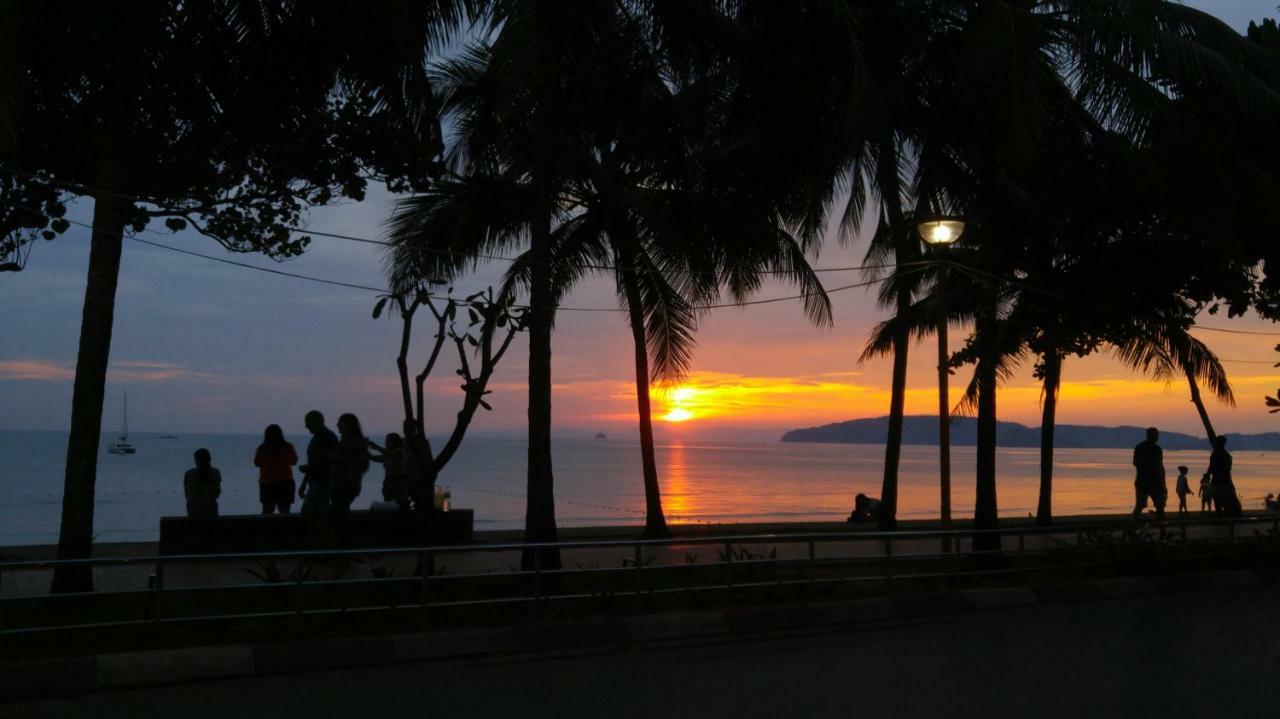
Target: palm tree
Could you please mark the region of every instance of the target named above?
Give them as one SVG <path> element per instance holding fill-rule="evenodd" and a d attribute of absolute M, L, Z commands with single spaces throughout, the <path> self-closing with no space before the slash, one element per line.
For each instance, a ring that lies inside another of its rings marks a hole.
<path fill-rule="evenodd" d="M 448 86 L 446 105 L 457 134 L 449 161 L 459 176 L 436 184 L 430 191 L 400 204 L 391 226 L 392 241 L 455 254 L 438 255 L 423 251 L 391 263 L 393 278 L 451 277 L 476 263 L 476 254 L 526 247 L 519 269 L 508 274 L 509 286 L 524 285 L 529 296 L 529 402 L 526 542 L 554 542 L 557 538 L 551 444 L 551 336 L 557 298 L 564 290 L 556 284 L 555 241 L 572 211 L 562 194 L 574 172 L 571 161 L 588 130 L 585 121 L 608 100 L 597 63 L 605 59 L 617 26 L 617 8 L 612 4 L 534 1 L 490 3 L 478 34 L 486 40 L 469 47 L 461 58 L 446 64 L 440 79 Z M 522 567 L 552 569 L 561 566 L 558 551 L 525 552 Z"/>
<path fill-rule="evenodd" d="M 919 144 L 926 120 L 929 89 L 932 83 L 927 73 L 941 32 L 950 20 L 945 2 L 848 3 L 848 10 L 856 19 L 850 23 L 850 44 L 857 54 L 853 69 L 859 88 L 858 100 L 865 104 L 849 129 L 855 149 L 845 174 L 848 197 L 841 219 L 846 230 L 860 227 L 869 196 L 876 199 L 878 223 L 867 256 L 870 265 L 893 261 L 900 270 L 919 257 L 919 242 L 907 207 L 909 189 L 913 184 L 903 175 L 912 169 L 921 172 L 919 155 L 912 156 L 911 146 Z M 886 530 L 896 527 L 898 476 L 904 416 L 909 337 L 906 323 L 893 323 L 891 395 L 881 495 L 880 528 Z M 918 279 L 899 271 L 886 281 L 879 299 L 898 316 L 909 314 Z"/>
<path fill-rule="evenodd" d="M 579 279 L 592 273 L 611 272 L 632 333 L 635 351 L 637 399 L 646 505 L 646 537 L 668 536 L 657 476 L 650 398 L 651 382 L 679 380 L 689 368 L 699 306 L 717 298 L 722 280 L 734 298 L 743 299 L 760 286 L 762 273 L 775 273 L 799 283 L 807 292 L 806 306 L 814 320 L 830 322 L 830 308 L 815 274 L 810 270 L 802 241 L 782 229 L 777 214 L 746 205 L 735 193 L 719 193 L 701 170 L 711 147 L 718 147 L 701 122 L 688 121 L 689 96 L 702 88 L 697 82 L 678 91 L 675 83 L 665 82 L 655 62 L 656 52 L 625 13 L 611 26 L 602 21 L 595 27 L 609 53 L 592 59 L 596 85 L 609 87 L 608 102 L 591 102 L 559 154 L 558 216 L 550 237 L 552 302 L 557 304 Z M 427 276 L 450 276 L 468 263 L 460 258 L 518 245 L 530 196 L 528 184 L 473 174 L 439 186 L 435 192 L 402 203 L 392 223 L 391 275 L 400 284 Z M 485 120 L 476 102 L 487 96 L 481 86 L 491 74 L 494 51 L 479 45 L 446 69 L 455 102 L 466 111 L 460 124 L 469 130 Z M 531 286 L 538 264 L 528 251 L 508 271 L 508 283 Z M 441 250 L 454 253 L 441 261 L 421 253 Z M 514 215 L 490 211 L 494 207 L 517 208 Z M 716 108 L 703 106 L 699 118 L 713 115 Z"/>
<path fill-rule="evenodd" d="M 1134 324 L 1127 333 L 1112 338 L 1113 354 L 1127 366 L 1162 380 L 1185 379 L 1188 385 L 1190 397 L 1204 426 L 1211 448 L 1217 435 L 1211 422 L 1201 395 L 1200 386 L 1204 384 L 1215 397 L 1228 406 L 1235 406 L 1234 394 L 1225 370 L 1216 354 L 1204 343 L 1189 333 L 1190 321 L 1166 321 L 1155 319 Z M 1196 314 L 1191 307 L 1187 313 L 1191 318 Z"/>

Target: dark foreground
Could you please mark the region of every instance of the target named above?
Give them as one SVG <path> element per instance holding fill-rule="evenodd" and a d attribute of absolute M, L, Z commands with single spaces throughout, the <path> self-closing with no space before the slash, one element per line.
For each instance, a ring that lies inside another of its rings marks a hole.
<path fill-rule="evenodd" d="M 1280 590 L 1274 586 L 1040 606 L 957 615 L 935 620 L 888 623 L 835 632 L 803 633 L 617 653 L 394 665 L 117 692 L 3 706 L 5 719 L 51 716 L 137 717 L 142 716 L 227 717 L 339 716 L 422 717 L 646 717 L 910 716 L 991 717 L 1280 716 Z"/>

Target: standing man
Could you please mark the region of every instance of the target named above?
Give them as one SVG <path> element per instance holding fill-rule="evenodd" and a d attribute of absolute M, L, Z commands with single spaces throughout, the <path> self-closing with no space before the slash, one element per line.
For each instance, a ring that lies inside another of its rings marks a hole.
<path fill-rule="evenodd" d="M 321 412 L 313 410 L 305 414 L 305 426 L 312 435 L 306 451 L 307 464 L 298 468 L 305 474 L 298 495 L 303 498 L 302 513 L 308 515 L 328 516 L 330 508 L 330 486 L 334 456 L 338 443 L 337 436 L 325 426 L 325 418 Z"/>
<path fill-rule="evenodd" d="M 1146 439 L 1134 447 L 1133 464 L 1136 470 L 1135 487 L 1136 500 L 1133 515 L 1134 520 L 1139 519 L 1149 496 L 1155 508 L 1158 520 L 1163 520 L 1167 493 L 1162 449 L 1157 443 L 1159 435 L 1157 428 L 1151 427 L 1146 430 Z"/>
<path fill-rule="evenodd" d="M 1233 482 L 1232 473 L 1233 458 L 1226 449 L 1227 439 L 1226 435 L 1218 435 L 1214 440 L 1213 444 L 1214 448 L 1210 456 L 1209 472 L 1212 476 L 1211 489 L 1218 514 L 1233 517 L 1239 517 L 1243 511 Z"/>

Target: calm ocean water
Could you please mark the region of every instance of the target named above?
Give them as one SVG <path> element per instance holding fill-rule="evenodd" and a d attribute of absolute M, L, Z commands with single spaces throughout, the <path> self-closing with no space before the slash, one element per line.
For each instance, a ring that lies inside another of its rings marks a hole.
<path fill-rule="evenodd" d="M 883 448 L 878 446 L 757 442 L 691 441 L 658 445 L 659 476 L 669 520 L 690 522 L 819 521 L 841 520 L 849 514 L 855 492 L 879 496 Z M 167 440 L 150 433 L 130 436 L 139 453 L 123 457 L 102 453 L 99 464 L 95 526 L 99 541 L 143 541 L 157 538 L 159 517 L 184 513 L 181 480 L 195 448 L 208 447 L 225 480 L 221 508 L 223 514 L 258 512 L 256 471 L 251 462 L 259 435 L 187 435 Z M 637 443 L 612 440 L 559 440 L 554 445 L 557 515 L 560 526 L 636 524 L 642 519 L 644 503 Z M 46 432 L 0 432 L 0 545 L 55 543 L 57 536 L 65 454 L 66 434 Z M 525 445 L 519 440 L 475 438 L 466 442 L 440 481 L 452 490 L 454 506 L 474 508 L 477 529 L 518 528 L 523 522 Z M 1055 512 L 1060 514 L 1120 512 L 1132 507 L 1130 450 L 1063 449 L 1056 453 Z M 927 518 L 938 516 L 937 451 L 934 447 L 907 446 L 901 468 L 900 517 Z M 999 502 L 1001 516 L 1025 516 L 1034 510 L 1038 488 L 1038 449 L 1001 449 L 999 455 Z M 1265 492 L 1280 492 L 1280 453 L 1235 452 L 1235 480 L 1247 508 L 1261 508 Z M 953 449 L 953 514 L 963 517 L 972 513 L 974 453 L 972 446 Z M 1207 451 L 1165 452 L 1171 483 L 1178 464 L 1190 466 L 1193 488 L 1207 463 Z M 377 499 L 382 468 L 372 467 L 357 507 Z M 289 437 L 302 451 L 306 438 Z"/>

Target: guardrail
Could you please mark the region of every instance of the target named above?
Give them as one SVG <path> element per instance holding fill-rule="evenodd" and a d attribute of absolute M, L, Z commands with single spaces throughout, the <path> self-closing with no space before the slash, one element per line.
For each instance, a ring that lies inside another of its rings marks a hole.
<path fill-rule="evenodd" d="M 1250 529 L 1280 534 L 1280 514 L 1223 519 L 1215 517 L 1153 522 L 1107 521 L 981 530 L 854 531 L 519 543 L 222 554 L 17 561 L 0 563 L 0 583 L 18 573 L 49 572 L 60 567 L 150 567 L 150 585 L 146 589 L 0 598 L 0 635 L 28 634 L 52 630 L 380 610 L 388 608 L 417 608 L 427 620 L 434 610 L 462 606 L 531 605 L 536 611 L 548 602 L 622 595 L 650 595 L 757 587 L 875 581 L 890 587 L 897 581 L 1024 573 L 1090 566 L 1078 560 L 1059 564 L 1041 560 L 1068 546 L 1085 546 L 1118 531 L 1134 542 L 1172 539 L 1208 550 L 1237 541 Z M 293 572 L 259 582 L 174 587 L 166 584 L 166 569 L 256 563 L 263 568 L 293 561 Z M 368 559 L 416 562 L 414 576 L 313 579 L 302 568 Z M 528 558 L 521 569 L 474 571 L 454 575 L 432 570 L 438 560 L 457 555 L 490 556 L 506 553 Z M 119 620 L 44 623 L 36 618 L 69 606 L 85 611 L 115 598 L 136 615 Z M 580 560 L 574 568 L 544 566 L 550 549 Z M 338 606 L 304 606 L 303 593 L 337 596 Z M 617 549 L 626 550 L 620 566 L 603 567 L 590 563 Z M 217 608 L 219 593 L 236 596 L 226 604 L 254 605 L 251 612 Z M 717 559 L 703 563 L 691 552 L 702 546 L 716 549 Z M 241 599 L 242 592 L 258 593 L 273 589 L 278 596 L 261 601 Z M 35 623 L 11 620 L 14 608 L 22 609 Z M 994 556 L 1023 559 L 1003 563 L 971 561 Z M 471 583 L 472 593 L 445 590 Z M 1000 548 L 974 550 L 984 539 Z M 679 575 L 679 580 L 653 581 L 663 575 Z M 200 611 L 202 598 L 214 609 Z M 143 602 L 141 616 L 137 616 L 135 601 Z M 661 551 L 669 562 L 657 562 Z"/>

